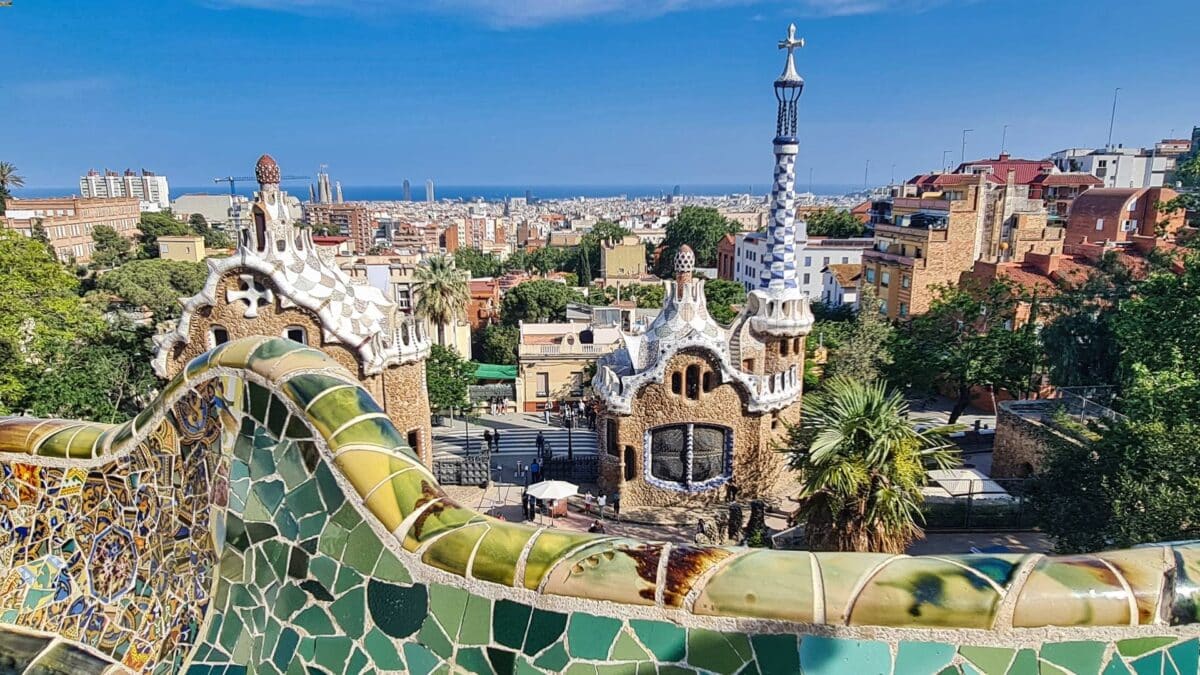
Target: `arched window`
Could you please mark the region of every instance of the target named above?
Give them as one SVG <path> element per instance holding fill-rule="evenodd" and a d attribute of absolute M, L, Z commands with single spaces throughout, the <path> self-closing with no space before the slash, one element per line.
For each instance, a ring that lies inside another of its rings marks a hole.
<path fill-rule="evenodd" d="M 619 447 L 617 441 L 617 425 L 616 420 L 610 418 L 606 420 L 605 431 L 605 436 L 606 446 L 608 454 L 615 457 L 619 456 Z"/>
<path fill-rule="evenodd" d="M 703 377 L 703 391 L 706 393 L 710 392 L 719 385 L 719 375 L 715 372 L 711 370 L 705 370 Z"/>
<path fill-rule="evenodd" d="M 695 492 L 714 488 L 729 479 L 731 471 L 732 431 L 727 427 L 699 424 L 677 424 L 655 428 L 646 432 L 646 464 L 645 477 L 648 482 L 658 487 Z"/>
<path fill-rule="evenodd" d="M 780 355 L 785 357 L 790 354 L 790 341 L 785 339 L 779 343 L 779 349 Z"/>
<path fill-rule="evenodd" d="M 637 475 L 636 452 L 634 446 L 625 446 L 624 451 L 624 480 L 631 481 L 635 479 Z"/>
<path fill-rule="evenodd" d="M 688 366 L 686 370 L 686 391 L 687 397 L 695 400 L 699 400 L 700 388 L 700 369 L 699 365 L 694 364 Z"/>
<path fill-rule="evenodd" d="M 671 376 L 671 388 L 673 393 L 677 395 L 682 394 L 682 374 L 678 371 L 674 371 Z"/>
<path fill-rule="evenodd" d="M 214 325 L 210 327 L 209 336 L 209 345 L 210 349 L 229 342 L 230 338 L 228 331 L 225 327 L 218 325 Z"/>
<path fill-rule="evenodd" d="M 257 244 L 257 248 L 259 252 L 265 252 L 267 244 L 266 227 L 266 220 L 265 213 L 261 208 L 257 207 L 253 211 L 253 215 Z"/>
<path fill-rule="evenodd" d="M 802 344 L 803 338 L 798 337 L 793 339 L 793 352 L 796 354 L 800 354 L 802 349 Z"/>
<path fill-rule="evenodd" d="M 296 326 L 294 325 L 286 327 L 283 333 L 283 337 L 296 342 L 307 345 L 307 333 L 305 328 L 301 326 Z"/>

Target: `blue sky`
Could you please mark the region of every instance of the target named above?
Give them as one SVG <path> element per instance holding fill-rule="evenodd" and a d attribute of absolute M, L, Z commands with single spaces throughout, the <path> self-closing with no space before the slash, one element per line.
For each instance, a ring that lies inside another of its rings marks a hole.
<path fill-rule="evenodd" d="M 0 79 L 0 158 L 17 164 L 31 186 L 71 186 L 87 168 L 145 167 L 168 175 L 175 185 L 203 185 L 214 175 L 248 174 L 260 152 L 273 153 L 287 173 L 312 174 L 322 162 L 346 185 L 421 184 L 429 176 L 446 185 L 768 183 L 775 110 L 770 84 L 783 64 L 775 45 L 793 20 L 808 43 L 797 63 L 808 84 L 801 100 L 799 178 L 813 166 L 816 183 L 861 183 L 865 161 L 871 160 L 871 183 L 887 182 L 894 164 L 897 178 L 939 166 L 944 149 L 958 159 L 962 128 L 971 128 L 966 155 L 976 157 L 998 153 L 1003 125 L 1009 123 L 1008 149 L 1017 155 L 1042 156 L 1063 147 L 1102 145 L 1107 133 L 1113 87 L 1121 86 L 1114 142 L 1149 144 L 1171 132 L 1184 137 L 1200 119 L 1200 89 L 1195 84 L 1200 45 L 1194 38 L 1200 7 L 1194 0 L 1149 1 L 1132 5 L 1125 0 L 539 0 L 18 0 L 0 11 L 0 43 L 6 46 L 5 76 Z"/>

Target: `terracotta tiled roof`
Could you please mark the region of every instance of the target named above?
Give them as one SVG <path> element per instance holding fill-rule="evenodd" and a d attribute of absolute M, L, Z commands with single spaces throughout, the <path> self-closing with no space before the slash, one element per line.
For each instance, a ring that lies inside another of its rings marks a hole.
<path fill-rule="evenodd" d="M 1073 200 L 1071 210 L 1071 222 L 1093 222 L 1099 218 L 1116 218 L 1120 216 L 1129 200 L 1143 192 L 1144 188 L 1093 188 L 1084 192 Z"/>
<path fill-rule="evenodd" d="M 1091 174 L 1081 173 L 1057 173 L 1041 174 L 1030 181 L 1030 184 L 1046 186 L 1064 186 L 1085 185 L 1098 186 L 1103 185 L 1103 181 Z"/>
<path fill-rule="evenodd" d="M 862 266 L 853 264 L 830 264 L 822 271 L 828 271 L 834 278 L 838 284 L 844 288 L 851 288 L 857 286 L 857 281 L 861 274 Z"/>
<path fill-rule="evenodd" d="M 995 159 L 983 159 L 960 164 L 954 173 L 970 173 L 972 169 L 976 169 L 980 167 L 988 167 L 992 168 L 991 175 L 996 177 L 1001 184 L 1007 182 L 1007 174 L 1009 170 L 1015 171 L 1015 181 L 1019 184 L 1027 184 L 1040 175 L 1045 172 L 1054 170 L 1055 166 L 1051 160 L 1039 160 L 1013 159 L 1006 155 L 1002 155 Z"/>

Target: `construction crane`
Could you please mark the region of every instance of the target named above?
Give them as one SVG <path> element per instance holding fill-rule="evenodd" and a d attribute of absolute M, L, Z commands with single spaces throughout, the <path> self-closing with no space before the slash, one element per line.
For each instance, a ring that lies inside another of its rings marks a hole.
<path fill-rule="evenodd" d="M 231 197 L 236 194 L 235 187 L 235 183 L 254 182 L 258 179 L 254 177 L 238 177 L 228 176 L 213 179 L 214 183 L 228 183 Z M 310 176 L 287 175 L 283 175 L 280 180 L 285 181 L 310 180 Z"/>

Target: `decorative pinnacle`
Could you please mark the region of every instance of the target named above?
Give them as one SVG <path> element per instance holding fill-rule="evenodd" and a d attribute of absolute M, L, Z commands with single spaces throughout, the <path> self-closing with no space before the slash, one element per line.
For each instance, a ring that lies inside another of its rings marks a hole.
<path fill-rule="evenodd" d="M 803 80 L 796 70 L 794 62 L 794 50 L 805 47 L 805 42 L 804 38 L 796 38 L 796 25 L 793 23 L 789 25 L 787 38 L 778 42 L 778 49 L 787 49 L 788 52 L 784 70 L 777 80 L 777 83 L 803 83 Z"/>

